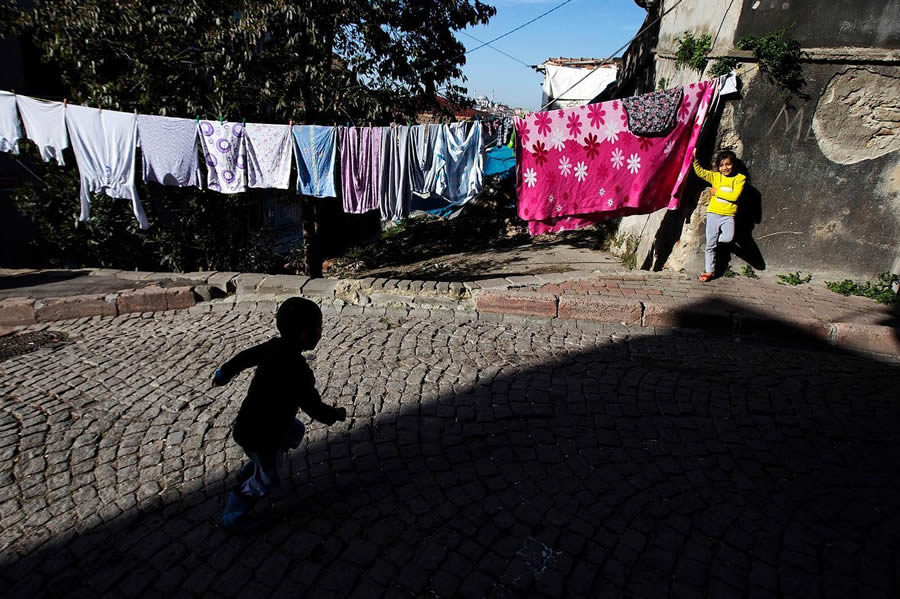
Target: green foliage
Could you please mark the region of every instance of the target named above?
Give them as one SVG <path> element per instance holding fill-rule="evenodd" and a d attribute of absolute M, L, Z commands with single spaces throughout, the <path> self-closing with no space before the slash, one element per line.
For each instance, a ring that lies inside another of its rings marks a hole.
<path fill-rule="evenodd" d="M 738 276 L 738 273 L 731 269 L 731 267 L 728 267 L 723 273 L 723 277 L 728 278 L 734 278 Z"/>
<path fill-rule="evenodd" d="M 749 35 L 742 37 L 737 44 L 738 48 L 752 51 L 757 58 L 760 70 L 768 81 L 779 88 L 781 96 L 788 103 L 793 96 L 804 98 L 809 97 L 801 91 L 806 83 L 804 78 L 801 64 L 805 54 L 798 43 L 787 36 L 793 26 L 789 26 L 769 33 L 760 37 Z"/>
<path fill-rule="evenodd" d="M 246 0 L 121 0 L 112 8 L 105 0 L 45 0 L 32 3 L 0 0 L 0 38 L 13 32 L 43 54 L 41 58 L 61 79 L 60 93 L 75 103 L 152 114 L 266 122 L 329 124 L 348 121 L 382 124 L 395 120 L 406 121 L 421 109 L 434 107 L 434 93 L 439 87 L 451 98 L 463 90 L 448 83 L 462 75 L 465 47 L 454 37 L 454 31 L 486 22 L 497 11 L 479 0 L 409 2 L 398 0 L 321 0 L 301 4 L 284 0 L 253 2 Z M 98 196 L 92 201 L 92 222 L 74 226 L 79 184 L 75 166 L 49 168 L 33 155 L 22 159 L 43 181 L 31 181 L 13 193 L 17 208 L 33 220 L 41 234 L 40 253 L 61 264 L 180 270 L 210 269 L 270 271 L 286 265 L 275 253 L 273 240 L 262 229 L 258 193 L 228 195 L 174 188 L 139 188 L 152 228 L 139 232 L 127 202 Z M 278 194 L 277 201 L 298 201 L 294 195 L 265 191 Z"/>
<path fill-rule="evenodd" d="M 345 253 L 344 256 L 353 260 L 357 260 L 362 257 L 364 253 L 364 249 L 359 246 L 355 246 L 348 249 Z"/>
<path fill-rule="evenodd" d="M 632 270 L 637 267 L 637 251 L 639 244 L 639 238 L 633 235 L 621 235 L 616 237 L 613 243 L 617 247 L 621 248 L 621 258 L 623 265 Z"/>
<path fill-rule="evenodd" d="M 403 220 L 392 223 L 386 230 L 382 231 L 381 235 L 381 239 L 388 239 L 396 236 L 400 234 L 407 229 L 407 221 Z"/>
<path fill-rule="evenodd" d="M 676 68 L 687 67 L 692 69 L 702 74 L 707 64 L 707 56 L 712 47 L 712 38 L 710 34 L 704 34 L 695 38 L 692 32 L 685 32 L 679 37 L 675 39 L 678 46 L 676 50 Z"/>
<path fill-rule="evenodd" d="M 900 306 L 900 293 L 894 290 L 894 285 L 900 285 L 900 275 L 887 272 L 880 273 L 876 282 L 866 281 L 861 283 L 846 279 L 840 282 L 825 282 L 826 287 L 833 292 L 846 296 L 854 295 L 866 297 L 887 305 Z"/>
<path fill-rule="evenodd" d="M 751 266 L 745 265 L 741 271 L 741 275 L 747 278 L 754 279 L 759 279 L 759 277 Z"/>
<path fill-rule="evenodd" d="M 801 277 L 801 271 L 795 271 L 797 272 L 786 274 L 778 274 L 776 277 L 778 284 L 785 284 L 795 286 L 808 283 L 812 280 L 812 275 L 810 274 L 805 277 Z"/>
<path fill-rule="evenodd" d="M 658 80 L 657 89 L 658 90 L 663 90 L 667 89 L 668 85 L 668 79 L 664 77 L 662 77 Z"/>
<path fill-rule="evenodd" d="M 730 74 L 738 66 L 739 62 L 736 58 L 728 57 L 724 57 L 716 60 L 711 66 L 708 72 L 708 77 L 717 77 Z"/>

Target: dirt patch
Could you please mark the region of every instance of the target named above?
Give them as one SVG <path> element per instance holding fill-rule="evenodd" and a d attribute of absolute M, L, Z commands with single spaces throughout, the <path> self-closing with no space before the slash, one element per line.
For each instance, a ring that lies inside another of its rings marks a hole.
<path fill-rule="evenodd" d="M 68 337 L 65 333 L 54 331 L 42 331 L 20 334 L 7 335 L 0 337 L 0 361 L 35 351 L 41 347 L 49 345 L 59 344 L 65 341 Z"/>
<path fill-rule="evenodd" d="M 524 222 L 515 214 L 515 197 L 512 179 L 493 182 L 455 218 L 443 219 L 420 213 L 401 223 L 389 225 L 378 240 L 364 246 L 352 248 L 343 256 L 325 260 L 324 275 L 330 278 L 358 278 L 375 277 L 416 280 L 463 281 L 511 275 L 561 273 L 576 271 L 591 271 L 607 268 L 621 268 L 621 261 L 606 251 L 614 229 L 609 225 L 601 225 L 577 231 L 531 237 Z"/>

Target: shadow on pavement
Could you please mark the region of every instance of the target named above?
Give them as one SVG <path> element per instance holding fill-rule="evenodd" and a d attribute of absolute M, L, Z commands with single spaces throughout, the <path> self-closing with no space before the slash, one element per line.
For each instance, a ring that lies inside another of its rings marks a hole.
<path fill-rule="evenodd" d="M 0 290 L 6 290 L 19 288 L 32 287 L 65 281 L 90 275 L 90 271 L 86 270 L 46 270 L 40 272 L 23 274 L 8 276 L 0 276 Z"/>
<path fill-rule="evenodd" d="M 551 331 L 534 330 L 533 346 L 522 346 L 512 359 L 478 360 L 479 345 L 453 346 L 429 365 L 401 368 L 402 349 L 387 343 L 382 367 L 367 362 L 365 351 L 329 353 L 328 372 L 349 370 L 363 377 L 353 402 L 357 425 L 348 432 L 329 431 L 327 441 L 305 445 L 290 458 L 293 476 L 271 509 L 277 524 L 254 536 L 230 536 L 217 523 L 231 477 L 208 476 L 202 489 L 166 503 L 158 498 L 84 531 L 62 530 L 19 560 L 3 559 L 5 597 L 175 594 L 212 596 L 437 597 L 891 597 L 900 590 L 900 516 L 898 364 L 833 349 L 794 330 L 803 348 L 683 334 L 661 334 L 597 344 L 586 350 L 553 346 L 563 357 L 542 362 L 539 349 L 551 343 Z M 413 400 L 404 384 L 440 389 L 434 399 Z M 480 368 L 476 385 L 456 385 L 452 374 Z M 507 334 L 499 324 L 474 341 L 486 344 Z M 429 325 L 405 323 L 415 338 Z M 388 405 L 386 399 L 399 392 L 404 401 Z M 79 491 L 71 498 L 79 510 Z"/>

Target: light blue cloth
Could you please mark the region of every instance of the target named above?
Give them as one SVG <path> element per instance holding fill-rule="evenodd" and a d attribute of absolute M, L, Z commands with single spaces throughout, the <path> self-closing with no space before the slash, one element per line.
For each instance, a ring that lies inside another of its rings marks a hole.
<path fill-rule="evenodd" d="M 513 149 L 505 146 L 499 146 L 486 151 L 484 173 L 486 176 L 497 175 L 505 175 L 511 172 L 515 165 L 515 155 Z"/>
<path fill-rule="evenodd" d="M 451 204 L 458 206 L 467 202 L 480 193 L 483 187 L 484 148 L 481 122 L 476 122 L 470 128 L 466 122 L 442 126 L 435 148 L 435 158 L 431 168 L 426 174 L 426 188 L 443 198 Z"/>
<path fill-rule="evenodd" d="M 301 194 L 317 197 L 336 197 L 335 174 L 337 151 L 337 128 L 330 126 L 302 125 L 295 125 L 292 129 L 298 167 L 297 191 Z"/>
<path fill-rule="evenodd" d="M 427 197 L 413 198 L 411 209 L 423 210 L 440 215 L 450 214 L 479 194 L 483 188 L 484 168 L 484 148 L 481 122 L 471 123 L 455 123 L 448 125 L 429 125 L 411 128 L 410 147 L 413 157 L 410 173 L 414 191 Z"/>

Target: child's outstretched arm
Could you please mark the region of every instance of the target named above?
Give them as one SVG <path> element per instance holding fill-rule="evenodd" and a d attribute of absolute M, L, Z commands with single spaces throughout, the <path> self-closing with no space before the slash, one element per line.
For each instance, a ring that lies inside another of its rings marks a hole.
<path fill-rule="evenodd" d="M 313 419 L 328 425 L 334 424 L 337 421 L 344 421 L 346 418 L 346 409 L 342 407 L 338 408 L 324 403 L 318 391 L 315 387 L 315 378 L 311 370 L 307 367 L 304 372 L 300 373 L 301 379 L 297 389 L 300 399 L 300 408 Z"/>
<path fill-rule="evenodd" d="M 693 150 L 693 158 L 692 163 L 695 174 L 702 179 L 711 184 L 713 184 L 714 174 L 713 172 L 702 168 L 699 164 L 696 159 L 696 147 Z"/>
<path fill-rule="evenodd" d="M 218 386 L 225 385 L 235 376 L 245 369 L 257 366 L 261 361 L 267 352 L 267 344 L 265 343 L 241 351 L 215 371 L 213 378 L 213 385 Z"/>

